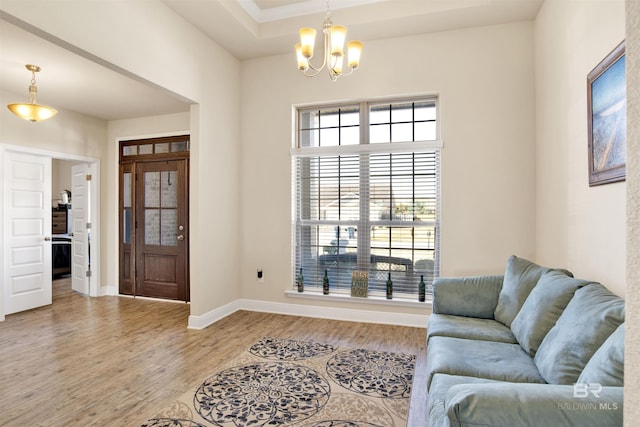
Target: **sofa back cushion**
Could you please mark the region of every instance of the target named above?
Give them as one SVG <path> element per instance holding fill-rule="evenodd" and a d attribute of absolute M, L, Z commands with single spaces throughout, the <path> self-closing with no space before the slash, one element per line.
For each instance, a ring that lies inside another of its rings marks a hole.
<path fill-rule="evenodd" d="M 559 271 L 552 270 L 543 274 L 535 286 L 531 291 L 511 325 L 511 330 L 523 349 L 533 357 L 545 336 L 554 325 L 578 289 L 592 282 L 570 277 Z"/>
<path fill-rule="evenodd" d="M 576 291 L 574 296 L 558 319 L 555 325 L 548 333 L 540 345 L 534 357 L 534 361 L 541 375 L 548 383 L 557 384 L 571 384 L 575 383 L 589 360 L 597 350 L 605 341 L 624 321 L 624 301 L 600 284 L 592 283 Z"/>
<path fill-rule="evenodd" d="M 456 277 L 452 278 L 442 277 L 436 278 L 433 282 L 433 299 L 432 312 L 438 314 L 461 316 L 476 318 L 493 319 L 495 309 L 503 280 L 503 276 L 472 276 L 470 277 Z"/>
<path fill-rule="evenodd" d="M 540 278 L 544 274 L 552 269 L 540 266 L 523 258 L 519 258 L 514 255 L 508 259 L 502 287 L 494 313 L 494 318 L 509 328 L 512 322 L 520 310 L 529 294 Z"/>
<path fill-rule="evenodd" d="M 615 330 L 615 331 L 596 352 L 591 358 L 580 375 L 577 381 L 579 383 L 597 383 L 603 386 L 624 386 L 624 342 L 625 338 L 624 323 Z"/>

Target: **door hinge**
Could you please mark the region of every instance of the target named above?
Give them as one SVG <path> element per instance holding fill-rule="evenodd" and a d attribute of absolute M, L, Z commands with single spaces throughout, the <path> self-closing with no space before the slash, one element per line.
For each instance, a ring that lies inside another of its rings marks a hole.
<path fill-rule="evenodd" d="M 92 228 L 92 224 L 88 222 L 87 224 L 86 222 L 86 229 L 90 229 Z"/>
<path fill-rule="evenodd" d="M 92 176 L 91 174 L 87 174 L 85 177 L 86 182 L 87 181 L 91 181 L 92 180 Z"/>
<path fill-rule="evenodd" d="M 87 270 L 86 273 L 86 277 L 92 277 L 92 272 L 91 270 Z"/>

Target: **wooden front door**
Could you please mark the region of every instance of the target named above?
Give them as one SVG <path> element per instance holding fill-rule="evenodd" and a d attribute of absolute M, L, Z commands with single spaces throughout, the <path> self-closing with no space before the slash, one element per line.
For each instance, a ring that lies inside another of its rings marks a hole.
<path fill-rule="evenodd" d="M 121 166 L 121 218 L 120 293 L 140 296 L 189 301 L 188 273 L 188 159 L 174 159 L 158 160 L 147 158 Z"/>

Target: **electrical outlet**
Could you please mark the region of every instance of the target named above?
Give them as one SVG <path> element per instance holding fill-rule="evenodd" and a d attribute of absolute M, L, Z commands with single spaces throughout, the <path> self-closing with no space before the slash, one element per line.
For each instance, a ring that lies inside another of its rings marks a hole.
<path fill-rule="evenodd" d="M 259 283 L 263 283 L 264 281 L 263 270 L 261 269 L 257 269 L 257 280 Z"/>

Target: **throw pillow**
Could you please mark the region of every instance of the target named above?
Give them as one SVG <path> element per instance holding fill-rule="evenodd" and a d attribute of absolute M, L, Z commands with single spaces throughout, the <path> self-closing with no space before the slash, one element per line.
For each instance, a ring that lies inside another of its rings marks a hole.
<path fill-rule="evenodd" d="M 604 343 L 591 358 L 580 375 L 577 381 L 579 383 L 597 383 L 603 386 L 624 386 L 624 342 L 625 338 L 624 323 L 616 329 L 616 330 Z"/>
<path fill-rule="evenodd" d="M 545 336 L 554 325 L 573 296 L 576 290 L 591 282 L 572 278 L 559 271 L 552 271 L 543 274 L 535 286 L 531 291 L 511 325 L 511 330 L 523 349 L 533 357 Z"/>
<path fill-rule="evenodd" d="M 513 320 L 519 312 L 527 297 L 542 275 L 552 269 L 543 267 L 525 259 L 516 257 L 515 254 L 508 259 L 503 284 L 494 313 L 494 318 L 509 328 Z"/>
<path fill-rule="evenodd" d="M 571 384 L 575 383 L 591 357 L 604 342 L 624 321 L 624 301 L 609 291 L 599 283 L 592 283 L 576 291 L 574 296 L 558 319 L 555 325 L 544 338 L 535 355 L 534 361 L 541 375 L 549 384 Z"/>

